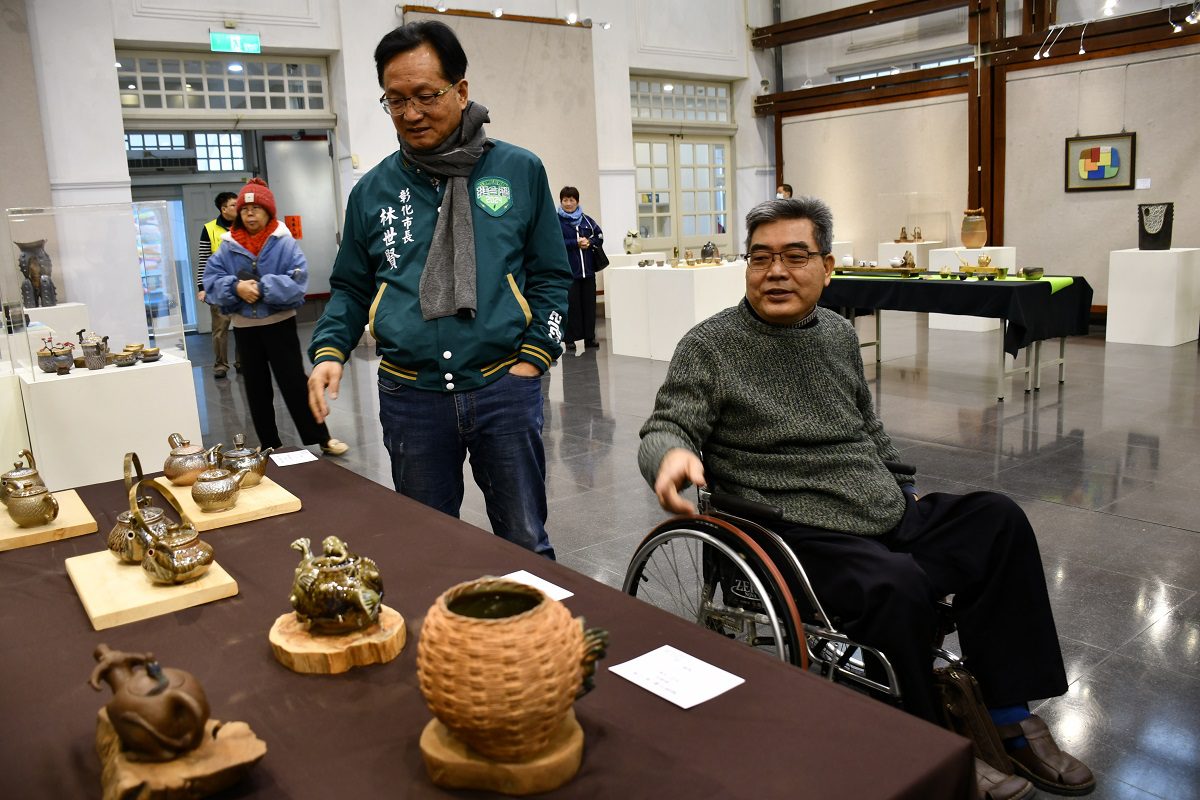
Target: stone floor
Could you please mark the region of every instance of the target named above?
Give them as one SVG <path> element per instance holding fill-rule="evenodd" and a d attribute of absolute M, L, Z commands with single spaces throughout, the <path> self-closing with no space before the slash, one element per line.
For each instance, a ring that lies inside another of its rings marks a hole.
<path fill-rule="evenodd" d="M 1195 343 L 1172 348 L 1105 344 L 1102 328 L 1068 342 L 1067 383 L 1060 385 L 1046 368 L 1041 392 L 1023 394 L 1018 384 L 1003 404 L 995 400 L 997 334 L 928 329 L 925 315 L 891 312 L 884 316 L 885 360 L 877 372 L 870 349 L 864 351 L 879 413 L 905 461 L 918 465 L 921 492 L 993 489 L 1009 494 L 1026 510 L 1036 529 L 1071 683 L 1069 693 L 1039 705 L 1063 747 L 1087 761 L 1099 775 L 1095 798 L 1200 798 L 1200 418 L 1200 360 Z M 667 363 L 613 355 L 601 329 L 602 349 L 564 356 L 545 384 L 549 512 L 548 529 L 561 563 L 618 588 L 628 561 L 640 539 L 665 516 L 635 468 L 639 428 L 651 410 Z M 368 478 L 390 486 L 388 462 L 379 431 L 374 354 L 359 346 L 328 424 L 333 435 L 352 445 L 340 463 Z M 237 376 L 214 381 L 209 337 L 192 335 L 189 339 L 205 442 L 230 441 L 237 431 L 251 432 L 243 390 Z M 467 472 L 462 519 L 487 530 L 483 499 Z M 283 441 L 296 440 L 282 403 L 277 401 Z"/>

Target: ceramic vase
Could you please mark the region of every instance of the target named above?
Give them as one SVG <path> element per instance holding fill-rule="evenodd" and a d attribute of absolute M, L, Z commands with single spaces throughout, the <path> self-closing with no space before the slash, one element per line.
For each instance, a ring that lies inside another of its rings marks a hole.
<path fill-rule="evenodd" d="M 1138 204 L 1138 250 L 1170 250 L 1171 244 L 1173 221 L 1173 203 L 1159 203 L 1155 204 Z"/>
<path fill-rule="evenodd" d="M 455 737 L 488 759 L 500 762 L 525 762 L 544 750 L 583 687 L 590 688 L 589 676 L 607 641 L 607 633 L 596 630 L 584 632 L 581 619 L 573 619 L 566 607 L 533 588 L 507 579 L 487 577 L 457 585 L 443 593 L 429 610 L 422 627 L 417 657 L 419 686 L 430 709 Z"/>
<path fill-rule="evenodd" d="M 988 234 L 983 208 L 965 210 L 961 228 L 960 237 L 963 247 L 972 248 L 981 248 L 986 245 Z"/>

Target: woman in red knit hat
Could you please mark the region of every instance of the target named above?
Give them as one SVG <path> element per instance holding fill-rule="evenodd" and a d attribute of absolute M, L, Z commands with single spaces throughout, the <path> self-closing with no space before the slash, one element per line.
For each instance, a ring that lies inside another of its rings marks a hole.
<path fill-rule="evenodd" d="M 207 262 L 204 277 L 205 299 L 231 317 L 235 338 L 242 358 L 244 383 L 253 424 L 262 448 L 282 446 L 275 418 L 272 373 L 304 445 L 319 444 L 326 454 L 342 455 L 349 449 L 347 444 L 331 437 L 325 424 L 316 422 L 307 404 L 307 380 L 296 325 L 296 309 L 303 305 L 308 279 L 306 259 L 287 227 L 278 220 L 274 196 L 264 181 L 254 177 L 240 191 L 237 200 L 237 218 L 222 238 L 220 247 Z"/>

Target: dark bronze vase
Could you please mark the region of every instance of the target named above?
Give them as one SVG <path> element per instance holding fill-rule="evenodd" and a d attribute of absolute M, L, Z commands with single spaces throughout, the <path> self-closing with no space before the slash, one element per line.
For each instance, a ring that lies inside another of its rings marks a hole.
<path fill-rule="evenodd" d="M 1145 204 L 1138 204 L 1138 250 L 1170 250 L 1173 230 L 1173 203 L 1167 203 Z"/>

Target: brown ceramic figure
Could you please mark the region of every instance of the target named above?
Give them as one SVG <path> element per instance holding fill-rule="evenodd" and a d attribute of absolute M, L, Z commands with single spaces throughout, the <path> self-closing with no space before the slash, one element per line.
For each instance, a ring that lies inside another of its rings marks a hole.
<path fill-rule="evenodd" d="M 100 643 L 93 654 L 97 662 L 89 681 L 93 689 L 101 691 L 100 681 L 108 683 L 114 695 L 105 709 L 129 759 L 147 761 L 169 761 L 200 746 L 209 714 L 209 708 L 203 689 L 191 674 L 178 669 L 161 667 L 152 654 L 115 651 Z"/>
<path fill-rule="evenodd" d="M 965 209 L 960 234 L 960 238 L 964 247 L 971 248 L 981 248 L 986 245 L 988 234 L 983 207 L 976 209 Z"/>

